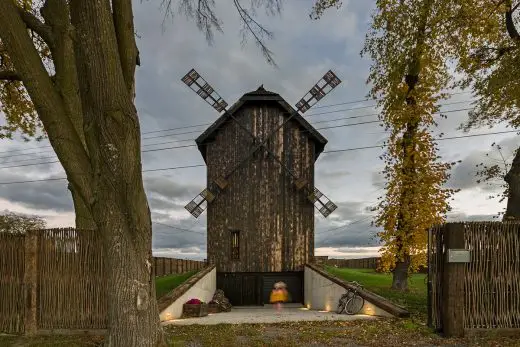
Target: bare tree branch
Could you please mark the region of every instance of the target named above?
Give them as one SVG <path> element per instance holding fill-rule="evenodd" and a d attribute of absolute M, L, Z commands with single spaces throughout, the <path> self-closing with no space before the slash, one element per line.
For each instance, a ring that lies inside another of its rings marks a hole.
<path fill-rule="evenodd" d="M 14 71 L 10 70 L 0 70 L 0 80 L 13 81 L 21 81 L 21 79 L 19 75 Z"/>
<path fill-rule="evenodd" d="M 262 7 L 266 10 L 266 15 L 273 15 L 281 13 L 283 0 L 251 0 L 251 9 L 247 10 L 243 7 L 239 0 L 233 0 L 233 3 L 241 19 L 243 26 L 241 31 L 242 37 L 242 46 L 246 43 L 248 34 L 252 35 L 257 45 L 270 65 L 277 66 L 273 57 L 273 52 L 268 49 L 264 42 L 267 39 L 273 39 L 273 33 L 269 31 L 254 19 L 255 13 L 255 9 Z M 214 29 L 222 33 L 222 21 L 215 15 L 215 0 L 179 0 L 178 12 L 183 14 L 189 18 L 194 18 L 198 29 L 205 34 L 207 42 L 211 45 L 214 39 Z M 161 6 L 165 12 L 165 18 L 174 16 L 173 0 L 163 0 Z"/>
<path fill-rule="evenodd" d="M 197 28 L 205 34 L 208 44 L 213 44 L 214 35 L 213 32 L 214 29 L 222 33 L 222 22 L 217 17 L 214 11 L 215 1 L 213 0 L 180 0 L 178 3 L 178 7 L 177 11 L 189 18 L 195 19 Z M 167 17 L 174 18 L 173 0 L 162 0 L 161 7 L 165 10 L 165 15 L 163 21 L 163 30 Z"/>
<path fill-rule="evenodd" d="M 243 25 L 242 34 L 242 45 L 245 45 L 247 38 L 247 34 L 250 33 L 252 34 L 257 45 L 261 50 L 264 57 L 269 64 L 275 67 L 278 67 L 273 57 L 273 52 L 268 49 L 264 42 L 264 37 L 270 39 L 274 38 L 273 33 L 265 29 L 265 28 L 252 18 L 252 16 L 248 11 L 243 8 L 238 0 L 233 0 L 236 8 L 242 20 Z"/>
<path fill-rule="evenodd" d="M 62 98 L 54 87 L 51 78 L 46 70 L 20 16 L 17 12 L 19 9 L 13 0 L 1 0 L 0 5 L 0 37 L 13 63 L 15 69 L 19 74 L 49 137 L 52 146 L 55 150 L 60 162 L 75 163 L 69 167 L 64 167 L 70 182 L 77 187 L 84 201 L 92 201 L 91 180 L 92 175 L 87 153 L 82 145 L 79 137 L 66 113 Z"/>
<path fill-rule="evenodd" d="M 42 22 L 35 16 L 31 13 L 25 10 L 20 7 L 17 7 L 20 16 L 27 27 L 37 33 L 47 44 L 51 48 L 54 44 L 54 38 L 51 31 L 50 27 Z"/>
<path fill-rule="evenodd" d="M 135 40 L 135 36 L 133 20 L 132 1 L 130 0 L 112 0 L 112 15 L 113 17 L 120 60 L 124 78 L 128 89 L 132 96 L 133 97 L 135 85 L 135 80 L 134 78 L 136 66 L 139 62 L 137 46 Z"/>

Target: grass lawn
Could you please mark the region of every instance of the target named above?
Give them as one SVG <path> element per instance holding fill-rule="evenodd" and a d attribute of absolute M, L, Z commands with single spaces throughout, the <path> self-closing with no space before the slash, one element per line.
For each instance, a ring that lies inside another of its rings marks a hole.
<path fill-rule="evenodd" d="M 173 289 L 185 282 L 190 277 L 197 273 L 197 271 L 192 271 L 187 273 L 181 274 L 176 274 L 159 277 L 157 277 L 155 281 L 156 289 L 156 297 L 159 298 L 169 292 Z"/>
<path fill-rule="evenodd" d="M 404 293 L 390 289 L 392 282 L 392 274 L 377 273 L 373 270 L 369 269 L 355 269 L 330 267 L 326 267 L 328 272 L 346 281 L 356 281 L 362 284 L 366 289 L 386 298 L 397 304 L 406 308 L 411 314 L 413 318 L 416 318 L 425 323 L 427 318 L 427 293 L 426 274 L 412 274 L 409 283 L 409 291 Z"/>

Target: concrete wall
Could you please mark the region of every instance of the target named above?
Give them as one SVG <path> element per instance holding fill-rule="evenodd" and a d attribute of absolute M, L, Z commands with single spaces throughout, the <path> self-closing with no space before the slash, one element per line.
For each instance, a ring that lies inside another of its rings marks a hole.
<path fill-rule="evenodd" d="M 190 288 L 170 305 L 160 313 L 160 320 L 163 321 L 177 319 L 182 316 L 183 304 L 192 298 L 196 298 L 207 303 L 211 301 L 216 290 L 216 268 L 214 268 L 200 279 Z"/>
<path fill-rule="evenodd" d="M 306 266 L 304 273 L 304 296 L 305 300 L 304 305 L 309 309 L 323 311 L 331 311 L 335 312 L 340 298 L 346 291 L 346 289 L 338 284 L 333 282 L 314 270 Z M 359 313 L 368 315 L 392 317 L 393 315 L 369 302 L 366 299 L 363 307 Z"/>

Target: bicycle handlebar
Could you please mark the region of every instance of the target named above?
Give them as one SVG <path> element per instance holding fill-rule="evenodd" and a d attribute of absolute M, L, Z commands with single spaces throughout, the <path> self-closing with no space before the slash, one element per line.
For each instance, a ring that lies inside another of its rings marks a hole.
<path fill-rule="evenodd" d="M 360 282 L 355 281 L 351 281 L 350 284 L 351 284 L 358 287 L 362 287 L 362 284 L 358 283 Z"/>

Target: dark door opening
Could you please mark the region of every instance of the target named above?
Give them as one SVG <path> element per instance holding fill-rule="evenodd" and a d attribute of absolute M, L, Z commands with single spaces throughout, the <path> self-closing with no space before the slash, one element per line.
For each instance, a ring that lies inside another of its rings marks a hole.
<path fill-rule="evenodd" d="M 260 305 L 269 304 L 269 297 L 274 284 L 279 281 L 283 281 L 287 284 L 287 288 L 290 294 L 290 303 L 303 303 L 303 272 L 272 272 L 268 273 L 217 273 L 217 288 L 223 290 L 226 296 L 230 301 L 233 306 L 239 306 Z"/>
<path fill-rule="evenodd" d="M 303 273 L 293 272 L 286 272 L 284 273 L 271 273 L 263 275 L 263 288 L 262 292 L 263 300 L 264 305 L 269 303 L 270 294 L 276 282 L 283 281 L 287 285 L 287 289 L 290 295 L 289 299 L 289 303 L 303 303 Z"/>
<path fill-rule="evenodd" d="M 259 293 L 258 276 L 254 274 L 242 273 L 219 273 L 217 276 L 217 288 L 224 291 L 225 295 L 233 306 L 240 306 L 261 305 Z"/>

